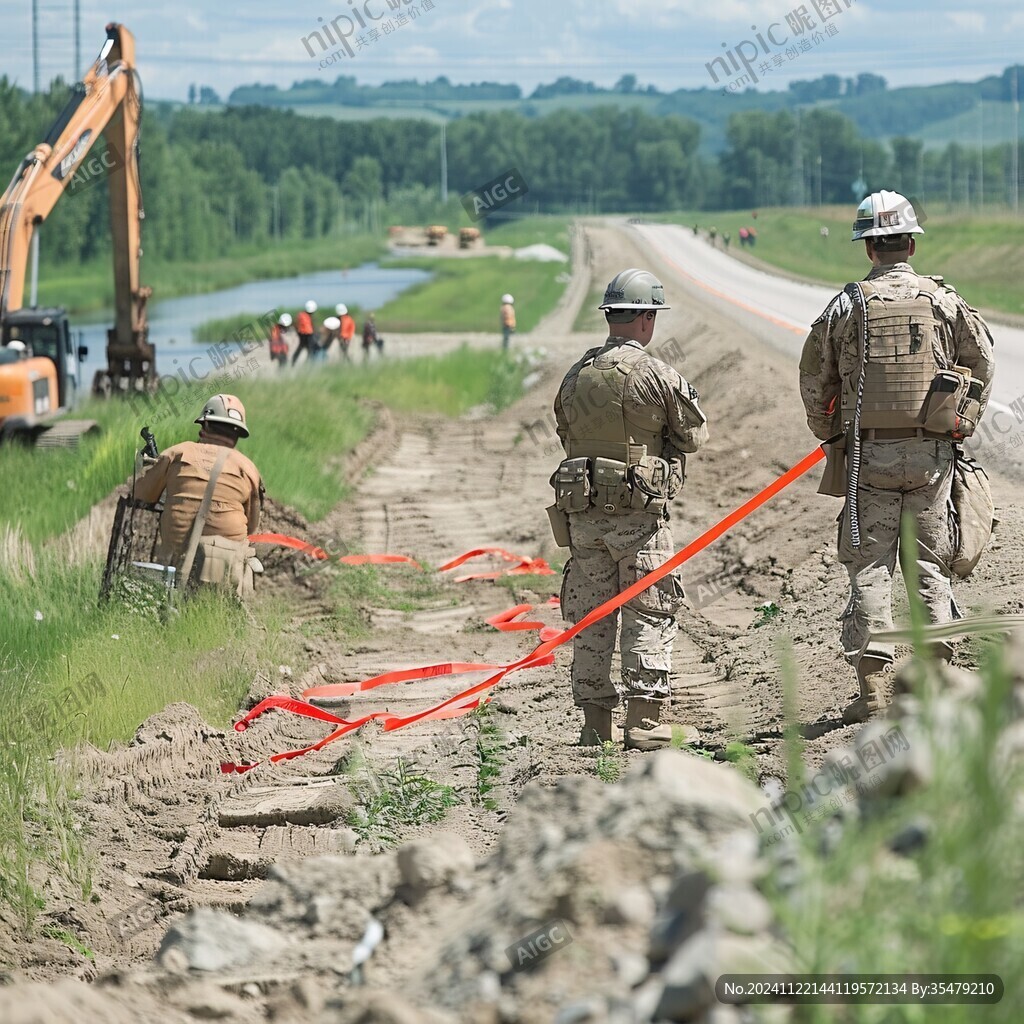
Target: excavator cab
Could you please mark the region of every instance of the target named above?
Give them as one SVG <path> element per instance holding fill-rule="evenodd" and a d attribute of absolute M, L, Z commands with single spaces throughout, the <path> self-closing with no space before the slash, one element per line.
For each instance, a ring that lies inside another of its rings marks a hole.
<path fill-rule="evenodd" d="M 0 436 L 34 441 L 42 447 L 76 446 L 80 437 L 97 429 L 93 421 L 61 420 L 54 424 L 52 420 L 74 406 L 81 383 L 80 361 L 89 353 L 85 346 L 75 346 L 68 325 L 66 313 L 62 308 L 28 308 L 9 312 L 0 325 Z"/>
<path fill-rule="evenodd" d="M 21 341 L 31 356 L 48 358 L 55 365 L 57 388 L 57 405 L 59 409 L 67 409 L 74 405 L 81 383 L 80 363 L 88 356 L 87 346 L 74 346 L 65 310 L 61 308 L 29 308 L 10 312 L 3 322 L 0 342 L 5 347 L 12 341 Z"/>

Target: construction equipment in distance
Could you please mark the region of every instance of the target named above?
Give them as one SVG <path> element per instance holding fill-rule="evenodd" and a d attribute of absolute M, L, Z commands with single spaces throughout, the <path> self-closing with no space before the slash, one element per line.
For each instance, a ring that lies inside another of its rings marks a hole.
<path fill-rule="evenodd" d="M 471 249 L 480 240 L 481 234 L 479 228 L 469 227 L 462 227 L 459 232 L 459 249 Z"/>
<path fill-rule="evenodd" d="M 94 394 L 156 390 L 155 347 L 149 344 L 146 305 L 153 290 L 140 284 L 141 221 L 144 217 L 139 177 L 138 148 L 141 112 L 141 92 L 135 62 L 135 39 L 125 26 L 112 22 L 106 26 L 107 39 L 98 57 L 41 143 L 25 157 L 0 201 L 0 436 L 16 434 L 46 441 L 47 430 L 53 443 L 74 443 L 89 423 L 63 421 L 54 429 L 48 423 L 72 407 L 82 390 L 81 363 L 88 351 L 73 344 L 65 309 L 36 307 L 39 228 L 63 194 L 85 188 L 93 178 L 106 175 L 109 191 L 115 286 L 115 326 L 108 331 L 107 369 L 96 373 L 92 388 Z M 85 159 L 101 136 L 106 139 L 106 151 L 85 165 Z M 32 278 L 30 307 L 23 307 L 25 281 L 31 260 Z"/>

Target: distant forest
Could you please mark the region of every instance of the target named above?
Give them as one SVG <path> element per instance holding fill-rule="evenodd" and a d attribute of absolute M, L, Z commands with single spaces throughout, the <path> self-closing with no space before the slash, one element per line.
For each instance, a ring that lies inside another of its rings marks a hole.
<path fill-rule="evenodd" d="M 619 104 L 643 98 L 645 112 L 656 115 L 675 114 L 692 117 L 706 125 L 716 122 L 723 127 L 731 112 L 754 109 L 768 111 L 823 105 L 844 114 L 869 138 L 886 139 L 895 135 L 915 135 L 925 126 L 975 109 L 979 103 L 1010 103 L 1024 96 L 1024 65 L 969 83 L 958 82 L 890 89 L 885 77 L 865 72 L 849 78 L 831 74 L 812 80 L 792 80 L 784 90 L 771 90 L 768 79 L 762 79 L 760 90 L 748 85 L 740 91 L 730 91 L 725 81 L 699 88 L 661 92 L 652 85 L 642 86 L 633 74 L 622 75 L 611 89 L 564 75 L 552 83 L 538 85 L 527 98 L 518 85 L 493 83 L 453 84 L 444 76 L 423 84 L 415 80 L 388 82 L 378 86 L 360 85 L 353 76 L 339 76 L 332 84 L 320 78 L 294 82 L 288 90 L 262 85 L 240 86 L 231 92 L 227 104 L 273 106 L 334 105 L 365 107 L 413 104 L 459 117 L 459 103 L 511 102 L 524 116 L 539 116 L 550 111 L 553 101 L 604 97 Z M 220 102 L 212 90 L 207 89 L 203 102 Z"/>
<path fill-rule="evenodd" d="M 974 150 L 955 144 L 926 152 L 921 141 L 900 135 L 884 142 L 864 136 L 854 121 L 827 104 L 794 109 L 734 110 L 725 121 L 723 150 L 713 158 L 700 154 L 701 123 L 677 113 L 657 116 L 633 106 L 564 107 L 538 118 L 510 110 L 466 114 L 447 123 L 448 208 L 439 203 L 440 126 L 421 119 L 337 120 L 255 105 L 214 109 L 199 103 L 187 106 L 151 105 L 140 139 L 147 254 L 168 260 L 194 260 L 224 255 L 240 243 L 261 244 L 277 238 L 320 238 L 399 223 L 464 220 L 457 197 L 515 166 L 527 181 L 530 193 L 502 212 L 597 213 L 744 208 L 787 204 L 854 203 L 866 191 L 889 186 L 936 204 L 964 209 L 1008 201 L 1015 153 L 1008 143 Z M 77 262 L 108 252 L 107 190 L 96 186 L 63 199 L 42 232 L 43 251 L 50 260 Z M 30 96 L 0 77 L 0 174 L 12 175 L 22 157 L 42 140 L 66 100 L 69 89 L 57 81 L 47 93 Z M 833 87 L 821 79 L 817 89 Z"/>

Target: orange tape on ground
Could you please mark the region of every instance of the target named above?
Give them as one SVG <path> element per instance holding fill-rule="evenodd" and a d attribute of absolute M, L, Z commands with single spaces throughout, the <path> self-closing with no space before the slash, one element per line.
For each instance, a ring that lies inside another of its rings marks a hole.
<path fill-rule="evenodd" d="M 484 555 L 496 555 L 505 561 L 518 563 L 514 567 L 492 572 L 478 573 L 466 575 L 455 578 L 456 583 L 479 579 L 494 579 L 506 575 L 524 574 L 545 575 L 553 575 L 554 571 L 544 559 L 518 555 L 499 547 L 490 546 L 469 550 L 437 568 L 441 572 L 455 568 L 469 560 Z"/>
<path fill-rule="evenodd" d="M 392 731 L 422 721 L 462 715 L 479 704 L 478 695 L 497 685 L 510 673 L 550 663 L 556 649 L 662 579 L 709 545 L 825 458 L 824 449 L 819 446 L 779 477 L 675 554 L 662 565 L 590 612 L 575 624 L 547 639 L 519 660 L 500 668 L 488 678 L 428 709 L 404 717 L 378 712 L 344 724 L 320 741 L 305 748 L 274 755 L 269 759 L 273 762 L 298 756 L 319 749 L 372 720 L 382 721 L 384 731 Z M 296 707 L 306 703 L 285 697 L 278 700 L 270 697 L 251 711 L 236 727 L 245 728 L 249 722 L 271 706 L 327 721 L 337 718 L 317 707 L 313 715 Z M 501 558 L 510 554 L 502 549 L 476 549 L 442 568 L 449 568 L 481 553 L 502 553 Z M 256 765 L 237 766 L 224 763 L 221 771 L 247 771 Z"/>
<path fill-rule="evenodd" d="M 249 543 L 266 543 L 298 550 L 320 560 L 331 560 L 332 556 L 323 549 L 291 536 L 275 533 L 265 533 L 248 536 Z M 353 565 L 405 563 L 423 569 L 418 562 L 406 555 L 386 554 L 371 554 L 338 556 L 335 560 L 341 563 Z"/>

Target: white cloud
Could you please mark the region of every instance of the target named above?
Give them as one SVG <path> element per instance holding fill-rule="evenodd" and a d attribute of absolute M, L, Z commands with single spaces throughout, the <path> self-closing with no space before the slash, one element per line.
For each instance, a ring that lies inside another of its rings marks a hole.
<path fill-rule="evenodd" d="M 945 17 L 958 29 L 965 32 L 980 34 L 985 31 L 986 21 L 984 13 L 973 11 L 952 11 L 946 13 Z"/>

